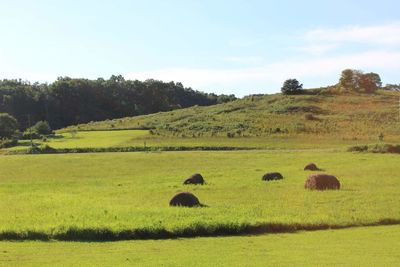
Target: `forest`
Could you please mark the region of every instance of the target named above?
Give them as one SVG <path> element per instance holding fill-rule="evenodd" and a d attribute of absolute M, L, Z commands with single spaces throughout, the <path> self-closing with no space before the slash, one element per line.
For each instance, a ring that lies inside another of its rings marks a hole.
<path fill-rule="evenodd" d="M 152 79 L 144 81 L 134 80 L 126 80 L 120 75 L 113 75 L 108 80 L 101 78 L 94 80 L 80 78 L 60 77 L 53 83 L 32 83 L 18 79 L 10 79 L 0 80 L 0 113 L 8 113 L 17 119 L 20 129 L 25 129 L 39 121 L 47 121 L 53 129 L 61 128 L 69 125 L 109 119 L 140 115 L 172 110 L 196 105 L 205 106 L 232 101 L 236 99 L 234 95 L 219 95 L 211 93 L 205 93 L 185 87 L 180 82 L 164 82 Z"/>

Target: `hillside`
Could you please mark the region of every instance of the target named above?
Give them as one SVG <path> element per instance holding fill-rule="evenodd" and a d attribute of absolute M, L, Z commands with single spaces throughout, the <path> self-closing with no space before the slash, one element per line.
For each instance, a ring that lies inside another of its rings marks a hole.
<path fill-rule="evenodd" d="M 377 140 L 381 132 L 385 139 L 395 138 L 400 133 L 398 92 L 380 91 L 375 94 L 331 94 L 297 95 L 288 96 L 279 94 L 260 96 L 251 96 L 227 103 L 205 107 L 196 106 L 188 108 L 142 116 L 130 117 L 119 119 L 88 123 L 62 129 L 61 132 L 89 130 L 145 129 L 150 129 L 150 133 L 156 136 L 181 137 L 224 137 L 287 136 L 309 135 L 318 136 L 333 136 L 341 138 L 354 140 L 361 139 Z"/>

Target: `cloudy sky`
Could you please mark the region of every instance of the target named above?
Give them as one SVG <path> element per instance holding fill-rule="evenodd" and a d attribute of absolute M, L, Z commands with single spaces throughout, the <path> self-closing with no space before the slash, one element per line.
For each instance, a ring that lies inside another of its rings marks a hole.
<path fill-rule="evenodd" d="M 271 93 L 279 91 L 284 79 L 297 78 L 307 88 L 323 86 L 336 83 L 342 70 L 346 67 L 379 73 L 384 83 L 400 83 L 400 1 L 345 0 L 327 1 L 291 1 L 287 0 L 273 1 L 206 0 L 120 1 L 90 1 L 0 0 L 0 78 L 20 78 L 32 81 L 52 82 L 59 76 L 94 78 L 121 74 L 127 78 L 144 80 L 150 78 L 180 82 L 195 89 L 210 92 L 233 94 L 240 96 L 256 93 Z"/>

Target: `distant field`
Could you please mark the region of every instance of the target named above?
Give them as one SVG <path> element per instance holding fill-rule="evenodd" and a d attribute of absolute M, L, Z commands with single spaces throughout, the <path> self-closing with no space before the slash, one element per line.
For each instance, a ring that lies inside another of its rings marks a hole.
<path fill-rule="evenodd" d="M 47 144 L 54 148 L 65 148 L 88 147 L 117 147 L 129 145 L 134 143 L 137 144 L 139 143 L 134 141 L 149 134 L 147 130 L 121 130 L 117 131 L 84 131 L 73 133 L 59 133 L 54 137 L 47 138 L 47 141 L 39 140 L 34 140 L 34 143 L 38 145 L 43 144 Z M 20 146 L 12 149 L 20 149 L 30 146 L 30 140 L 23 140 L 19 142 Z"/>
<path fill-rule="evenodd" d="M 57 242 L 0 242 L 0 265 L 9 266 L 398 266 L 400 262 L 400 257 L 398 252 L 400 236 L 400 226 L 386 226 L 384 227 L 370 227 L 328 231 L 302 232 L 294 234 L 275 234 L 256 236 L 247 236 L 166 240 L 130 241 L 101 243 Z"/>
<path fill-rule="evenodd" d="M 352 225 L 365 225 L 400 220 L 400 175 L 398 171 L 398 155 L 380 154 L 355 154 L 346 152 L 312 151 L 183 152 L 76 154 L 7 156 L 0 156 L 0 238 L 5 239 L 50 238 L 80 240 L 85 239 L 101 240 L 152 237 L 169 235 L 180 236 L 243 232 L 249 227 L 260 226 L 263 231 L 289 231 L 297 229 L 340 227 Z M 307 162 L 315 162 L 328 172 L 338 176 L 343 186 L 340 191 L 312 192 L 304 190 L 303 185 L 308 173 L 302 170 Z M 183 191 L 190 191 L 196 194 L 208 208 L 172 208 L 167 205 L 174 194 Z M 183 179 L 195 172 L 202 172 L 208 184 L 203 186 L 182 186 Z M 284 181 L 262 182 L 261 175 L 269 171 L 280 171 L 285 177 Z"/>
<path fill-rule="evenodd" d="M 217 149 L 223 147 L 229 147 L 267 149 L 331 149 L 346 150 L 349 146 L 380 143 L 377 139 L 358 140 L 346 139 L 330 136 L 319 136 L 311 137 L 306 135 L 286 136 L 240 137 L 233 138 L 221 137 L 202 137 L 196 138 L 190 137 L 186 138 L 178 137 L 158 136 L 150 135 L 148 130 L 114 130 L 112 131 L 80 131 L 73 133 L 66 132 L 58 133 L 53 137 L 50 137 L 45 140 L 34 140 L 34 144 L 38 146 L 47 145 L 55 149 L 94 148 L 150 147 L 151 148 L 176 147 L 200 147 L 198 148 L 207 147 Z M 26 151 L 30 146 L 30 140 L 20 140 L 18 146 L 2 150 L 5 151 Z"/>

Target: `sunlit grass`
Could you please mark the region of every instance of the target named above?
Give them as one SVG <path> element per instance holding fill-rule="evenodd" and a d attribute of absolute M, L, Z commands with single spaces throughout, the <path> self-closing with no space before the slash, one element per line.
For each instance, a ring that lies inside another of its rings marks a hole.
<path fill-rule="evenodd" d="M 400 238 L 400 226 L 387 226 L 383 227 L 375 227 L 357 228 L 342 230 L 307 232 L 292 234 L 278 234 L 254 236 L 219 237 L 166 240 L 127 241 L 102 243 L 86 242 L 0 242 L 0 262 L 10 266 L 398 266 L 400 261 L 398 250 L 398 245 Z"/>
<path fill-rule="evenodd" d="M 96 122 L 69 127 L 60 131 L 70 131 L 74 129 L 83 130 L 101 130 L 149 128 L 155 136 L 182 137 L 232 137 L 289 136 L 306 135 L 314 137 L 329 137 L 335 139 L 350 139 L 377 140 L 381 132 L 387 141 L 399 140 L 400 125 L 398 113 L 398 92 L 392 92 L 380 91 L 375 94 L 309 95 L 286 96 L 282 95 L 254 96 L 223 104 L 204 107 L 195 106 L 190 108 L 141 116 Z M 306 119 L 311 113 L 314 119 Z"/>
<path fill-rule="evenodd" d="M 338 226 L 374 224 L 386 219 L 400 220 L 400 198 L 399 191 L 398 155 L 354 154 L 347 152 L 301 151 L 244 151 L 240 152 L 182 152 L 81 154 L 13 156 L 0 156 L 0 214 L 0 233 L 18 233 L 22 239 L 30 231 L 50 237 L 65 237 L 66 233 L 81 235 L 84 229 L 101 232 L 121 233 L 134 230 L 156 235 L 165 231 L 173 235 L 213 234 L 228 228 L 230 233 L 243 231 L 249 226 L 275 224 L 309 226 L 327 225 Z M 313 161 L 330 174 L 337 175 L 342 184 L 342 189 L 338 191 L 312 192 L 305 190 L 303 186 L 308 173 L 303 171 L 304 164 Z M 174 194 L 183 191 L 192 191 L 209 208 L 170 208 L 167 203 Z M 196 172 L 202 173 L 208 184 L 203 186 L 182 186 L 183 179 Z M 261 175 L 268 171 L 280 171 L 285 177 L 283 181 L 261 182 Z"/>

